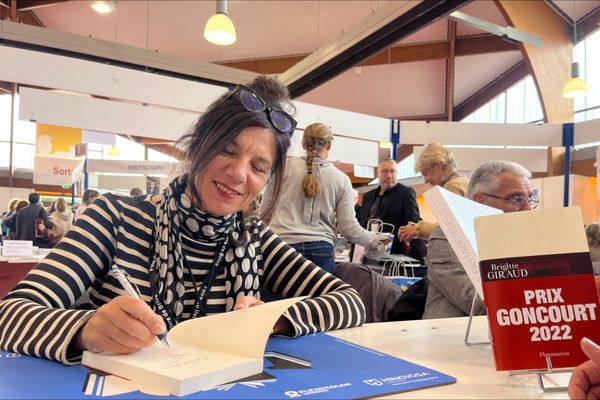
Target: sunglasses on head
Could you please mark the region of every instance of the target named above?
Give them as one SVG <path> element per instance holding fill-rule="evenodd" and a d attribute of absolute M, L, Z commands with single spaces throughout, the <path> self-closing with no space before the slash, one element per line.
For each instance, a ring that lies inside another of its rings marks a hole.
<path fill-rule="evenodd" d="M 244 106 L 245 109 L 251 112 L 260 113 L 264 112 L 272 126 L 278 131 L 282 133 L 289 134 L 293 133 L 297 123 L 291 115 L 276 107 L 267 107 L 265 102 L 255 91 L 248 87 L 243 85 L 237 85 L 223 101 L 225 101 L 235 94 L 239 94 L 240 103 Z"/>

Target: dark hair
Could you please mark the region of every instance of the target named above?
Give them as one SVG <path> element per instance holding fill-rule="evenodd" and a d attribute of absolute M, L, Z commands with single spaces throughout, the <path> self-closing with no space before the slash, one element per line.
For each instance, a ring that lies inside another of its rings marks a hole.
<path fill-rule="evenodd" d="M 276 144 L 276 152 L 270 175 L 273 180 L 273 188 L 274 192 L 271 203 L 266 208 L 267 213 L 271 211 L 279 196 L 285 165 L 286 155 L 291 142 L 291 134 L 284 134 L 275 130 L 268 119 L 266 113 L 249 111 L 240 103 L 239 96 L 226 93 L 210 105 L 206 111 L 198 120 L 192 130 L 178 141 L 184 151 L 186 164 L 184 170 L 189 176 L 189 185 L 193 199 L 196 204 L 201 204 L 201 199 L 195 188 L 196 177 L 212 160 L 246 128 L 253 127 L 268 128 L 273 132 Z M 283 84 L 273 78 L 265 76 L 259 76 L 248 86 L 256 92 L 265 102 L 268 107 L 277 107 L 291 114 L 295 113 L 295 108 L 291 102 L 288 90 Z"/>
<path fill-rule="evenodd" d="M 82 203 L 86 205 L 87 205 L 91 204 L 94 200 L 95 198 L 99 197 L 100 193 L 97 191 L 93 189 L 88 189 L 86 190 L 85 190 L 82 196 Z"/>
<path fill-rule="evenodd" d="M 32 192 L 31 194 L 30 192 L 28 199 L 29 199 L 29 203 L 32 204 L 38 203 L 40 199 L 40 195 L 38 193 L 34 192 Z"/>
<path fill-rule="evenodd" d="M 138 196 L 143 195 L 143 190 L 141 188 L 135 187 L 130 190 L 130 196 Z M 150 182 L 155 182 L 151 180 Z"/>

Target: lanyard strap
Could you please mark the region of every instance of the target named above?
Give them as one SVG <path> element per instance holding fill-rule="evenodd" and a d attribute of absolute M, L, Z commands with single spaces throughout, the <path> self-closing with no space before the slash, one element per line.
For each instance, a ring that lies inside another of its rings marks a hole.
<path fill-rule="evenodd" d="M 207 274 L 200 287 L 197 287 L 193 277 L 192 271 L 187 262 L 186 256 L 182 253 L 184 266 L 190 274 L 196 293 L 196 299 L 194 303 L 194 308 L 190 318 L 195 318 L 206 315 L 206 306 L 210 290 L 215 276 L 220 269 L 229 243 L 229 235 L 226 235 L 224 239 L 221 243 L 216 253 L 211 266 Z M 152 292 L 153 299 L 156 309 L 165 321 L 169 329 L 173 328 L 178 322 L 176 317 L 170 308 L 166 306 L 158 292 L 158 275 L 156 262 L 157 256 L 154 252 L 149 269 L 151 280 L 150 284 Z M 152 244 L 151 248 L 153 251 L 154 247 Z"/>
<path fill-rule="evenodd" d="M 229 235 L 226 235 L 216 254 L 211 267 L 208 272 L 204 280 L 196 292 L 196 299 L 194 305 L 194 309 L 191 315 L 191 319 L 201 316 L 206 316 L 206 306 L 208 298 L 208 294 L 212 285 L 216 273 L 220 268 L 223 261 L 229 240 Z M 186 266 L 192 278 L 192 272 L 188 265 L 184 255 L 183 255 Z"/>

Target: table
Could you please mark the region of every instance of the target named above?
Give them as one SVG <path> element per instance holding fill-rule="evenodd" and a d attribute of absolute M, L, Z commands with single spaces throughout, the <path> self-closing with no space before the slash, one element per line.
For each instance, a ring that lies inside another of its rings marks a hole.
<path fill-rule="evenodd" d="M 468 398 L 540 398 L 544 399 L 563 398 L 567 396 L 566 392 L 543 392 L 539 390 L 535 375 L 524 375 L 512 376 L 505 372 L 495 372 L 490 345 L 474 346 L 464 346 L 463 338 L 468 318 L 451 318 L 448 319 L 409 321 L 367 324 L 361 327 L 331 332 L 330 335 L 397 357 L 446 374 L 456 378 L 456 383 L 452 384 L 390 395 L 382 398 L 427 398 L 461 399 Z M 48 373 L 33 380 L 36 384 L 30 387 L 17 380 L 2 381 L 2 372 L 0 367 L 0 393 L 9 393 L 14 390 L 19 393 L 18 398 L 57 398 L 49 392 L 44 383 L 69 379 L 69 384 L 52 385 L 54 391 L 67 386 L 75 386 L 77 390 L 64 397 L 75 398 L 85 398 L 81 391 L 86 372 L 80 367 L 63 367 L 58 364 L 52 363 L 53 374 Z M 369 367 L 376 364 L 366 363 L 360 367 L 349 372 L 375 382 L 383 377 L 381 368 Z M 486 317 L 476 317 L 473 322 L 471 338 L 478 341 L 487 339 L 487 324 Z M 570 374 L 549 375 L 547 382 L 556 385 L 567 385 Z M 292 379 L 295 387 L 312 387 L 319 384 L 315 382 Z M 327 358 L 332 360 L 331 354 L 336 354 L 330 349 L 317 351 Z M 304 349 L 311 336 L 298 341 L 297 346 Z M 27 370 L 40 371 L 39 366 L 30 365 Z M 124 398 L 132 398 L 127 393 L 134 389 L 113 393 L 124 393 Z M 252 398 L 264 398 L 258 389 Z M 33 360 L 35 363 L 50 363 L 45 360 Z M 34 393 L 40 394 L 40 386 L 42 390 L 41 396 L 33 396 Z M 316 396 L 307 398 L 320 398 Z"/>
<path fill-rule="evenodd" d="M 0 299 L 2 299 L 16 284 L 20 282 L 25 275 L 38 263 L 40 258 L 35 257 L 33 258 L 8 258 L 2 257 L 0 260 Z"/>
<path fill-rule="evenodd" d="M 457 383 L 450 385 L 397 394 L 385 398 L 458 398 L 513 398 L 517 399 L 532 398 L 567 398 L 567 392 L 542 392 L 538 388 L 536 375 L 521 375 L 511 376 L 508 372 L 495 372 L 491 345 L 467 346 L 463 343 L 468 317 L 431 320 L 406 321 L 368 324 L 361 327 L 331 332 L 331 335 L 422 365 L 453 376 L 457 379 Z M 488 341 L 487 316 L 474 317 L 470 337 L 472 341 Z M 547 386 L 567 386 L 570 374 L 546 375 Z"/>

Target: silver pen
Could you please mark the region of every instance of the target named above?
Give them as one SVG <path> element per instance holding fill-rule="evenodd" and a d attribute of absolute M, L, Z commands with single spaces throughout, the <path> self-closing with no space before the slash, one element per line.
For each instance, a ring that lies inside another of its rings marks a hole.
<path fill-rule="evenodd" d="M 128 295 L 134 298 L 141 300 L 141 295 L 138 289 L 129 279 L 129 274 L 125 271 L 120 268 L 116 265 L 112 265 L 111 269 L 115 278 L 116 278 L 123 288 Z M 158 339 L 166 346 L 170 348 L 171 347 L 167 336 L 167 331 L 157 335 Z"/>

